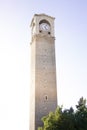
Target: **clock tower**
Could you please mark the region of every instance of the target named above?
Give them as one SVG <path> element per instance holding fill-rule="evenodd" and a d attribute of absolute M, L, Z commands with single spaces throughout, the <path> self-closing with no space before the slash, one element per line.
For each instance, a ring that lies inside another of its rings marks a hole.
<path fill-rule="evenodd" d="M 54 19 L 56 18 L 47 15 L 45 14 L 35 14 L 31 22 L 31 45 L 30 43 L 31 49 L 31 87 L 30 106 L 30 130 L 37 130 L 39 126 L 42 126 L 43 124 L 41 120 L 42 117 L 48 114 L 49 114 L 50 111 L 54 111 L 56 109 L 57 105 L 57 93 L 56 76 L 56 72 L 55 53 L 55 44 L 54 25 Z"/>

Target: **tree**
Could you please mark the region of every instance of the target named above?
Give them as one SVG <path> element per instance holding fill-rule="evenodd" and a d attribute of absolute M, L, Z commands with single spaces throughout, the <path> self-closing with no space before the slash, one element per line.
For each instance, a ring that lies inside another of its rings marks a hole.
<path fill-rule="evenodd" d="M 44 125 L 42 126 L 44 127 L 39 127 L 38 130 L 87 130 L 87 112 L 86 99 L 83 99 L 83 96 L 78 102 L 78 104 L 76 106 L 76 111 L 73 111 L 75 110 L 71 107 L 70 109 L 63 109 L 63 107 L 58 106 L 56 110 L 54 111 L 56 112 L 50 112 L 46 117 L 45 115 L 42 119 Z"/>
<path fill-rule="evenodd" d="M 75 118 L 75 125 L 76 129 L 81 130 L 87 130 L 87 112 L 86 99 L 83 99 L 83 97 L 79 99 L 81 100 L 78 101 L 78 105 L 76 105 L 77 111 L 76 109 Z"/>

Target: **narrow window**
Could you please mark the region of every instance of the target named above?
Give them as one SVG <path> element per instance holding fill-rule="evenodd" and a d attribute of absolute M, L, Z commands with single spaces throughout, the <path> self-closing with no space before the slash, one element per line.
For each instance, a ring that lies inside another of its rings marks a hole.
<path fill-rule="evenodd" d="M 49 31 L 48 34 L 51 34 Z"/>
<path fill-rule="evenodd" d="M 39 32 L 41 33 L 43 31 L 40 30 Z"/>
<path fill-rule="evenodd" d="M 45 100 L 47 101 L 48 100 L 48 96 L 46 94 L 45 96 Z"/>
<path fill-rule="evenodd" d="M 44 95 L 44 102 L 48 101 L 48 96 L 46 95 Z"/>

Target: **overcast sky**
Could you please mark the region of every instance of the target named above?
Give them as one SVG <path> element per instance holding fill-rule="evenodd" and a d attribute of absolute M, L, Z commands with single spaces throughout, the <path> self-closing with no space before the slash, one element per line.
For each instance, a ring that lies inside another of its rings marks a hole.
<path fill-rule="evenodd" d="M 58 99 L 58 104 L 64 106 L 64 108 L 68 108 L 72 105 L 74 107 L 81 96 L 87 99 L 87 0 L 0 0 L 0 130 L 29 130 L 29 99 L 30 87 L 29 83 L 30 75 L 29 76 L 30 70 L 30 47 L 31 35 L 29 26 L 32 18 L 35 13 L 44 13 L 51 16 L 55 17 L 55 35 L 56 39 L 55 43 L 56 53 L 56 59 L 57 77 Z"/>

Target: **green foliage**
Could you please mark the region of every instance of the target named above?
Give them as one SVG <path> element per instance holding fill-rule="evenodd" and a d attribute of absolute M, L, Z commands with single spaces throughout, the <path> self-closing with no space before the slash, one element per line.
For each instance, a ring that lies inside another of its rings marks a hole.
<path fill-rule="evenodd" d="M 81 100 L 78 101 L 78 105 L 76 105 L 77 111 L 76 109 L 75 118 L 75 127 L 79 130 L 87 130 L 87 112 L 86 99 L 83 99 L 83 97 L 79 99 Z"/>
<path fill-rule="evenodd" d="M 71 107 L 70 109 L 63 109 L 63 107 L 58 106 L 56 110 L 54 111 L 56 112 L 50 112 L 46 117 L 45 115 L 42 119 L 44 125 L 42 126 L 44 127 L 39 127 L 38 130 L 87 130 L 87 112 L 86 99 L 83 99 L 83 96 L 78 102 L 78 104 L 76 106 L 76 110 L 74 111 L 75 110 Z"/>

